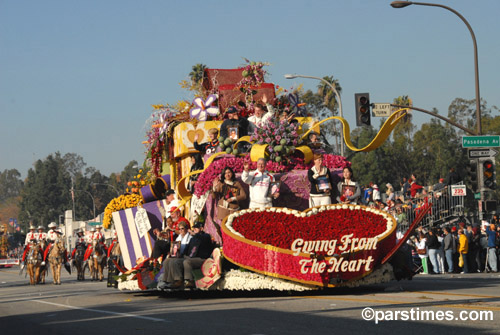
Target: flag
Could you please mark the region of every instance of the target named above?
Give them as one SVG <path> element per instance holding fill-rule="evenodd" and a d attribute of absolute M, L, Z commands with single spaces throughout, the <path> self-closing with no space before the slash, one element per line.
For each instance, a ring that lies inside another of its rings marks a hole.
<path fill-rule="evenodd" d="M 72 187 L 71 192 L 72 201 L 76 200 L 75 199 L 74 194 L 74 190 Z"/>

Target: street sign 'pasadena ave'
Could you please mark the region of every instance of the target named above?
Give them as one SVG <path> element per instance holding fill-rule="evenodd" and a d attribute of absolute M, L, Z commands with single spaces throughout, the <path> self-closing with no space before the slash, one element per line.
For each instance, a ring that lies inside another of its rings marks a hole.
<path fill-rule="evenodd" d="M 486 135 L 482 136 L 462 136 L 462 147 L 465 148 L 471 148 L 494 147 L 500 147 L 500 135 Z"/>

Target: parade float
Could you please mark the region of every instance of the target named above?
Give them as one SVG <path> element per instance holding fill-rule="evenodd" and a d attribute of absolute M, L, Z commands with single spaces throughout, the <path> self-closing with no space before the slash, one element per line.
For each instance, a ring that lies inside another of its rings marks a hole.
<path fill-rule="evenodd" d="M 193 90 L 193 84 L 181 83 L 184 87 L 191 88 L 195 95 L 193 101 L 181 101 L 174 105 L 154 105 L 154 112 L 149 121 L 146 145 L 146 160 L 137 181 L 132 182 L 130 192 L 111 201 L 105 211 L 104 226 L 116 230 L 123 260 L 118 288 L 134 290 L 154 288 L 163 269 L 150 257 L 155 241 L 154 229 L 161 229 L 166 206 L 165 193 L 166 189 L 175 189 L 184 216 L 191 222 L 204 221 L 204 232 L 209 233 L 217 246 L 212 255 L 195 274 L 196 286 L 201 289 L 218 290 L 247 290 L 264 289 L 298 291 L 386 282 L 408 274 L 404 264 L 396 264 L 394 256 L 406 238 L 396 240 L 396 220 L 389 213 L 359 205 L 335 204 L 308 208 L 310 186 L 306 172 L 312 165 L 313 150 L 304 143 L 310 131 L 321 133 L 321 124 L 334 120 L 341 122 L 346 145 L 353 151 L 370 151 L 380 146 L 407 111 L 398 111 L 389 117 L 371 143 L 363 148 L 356 148 L 350 141 L 348 122 L 339 116 L 317 121 L 308 116 L 296 95 L 265 81 L 265 63 L 248 62 L 244 66 L 234 69 L 206 69 L 200 86 Z M 216 200 L 211 190 L 213 181 L 225 167 L 230 166 L 239 178 L 246 162 L 254 169 L 259 158 L 267 158 L 266 168 L 279 181 L 280 195 L 273 203 L 273 207 L 262 209 L 241 209 L 218 222 Z M 254 104 L 264 97 L 274 102 L 276 112 L 294 113 L 294 122 L 288 122 L 273 118 L 264 126 L 238 138 L 218 137 L 218 149 L 203 153 L 204 169 L 191 171 L 191 155 L 196 152 L 193 142 L 209 142 L 209 129 L 221 127 L 228 107 L 235 106 L 242 118 L 252 115 Z M 345 158 L 331 154 L 324 154 L 324 164 L 330 171 L 335 183 L 339 181 L 344 167 L 351 166 Z M 192 175 L 199 175 L 190 193 L 186 185 Z M 414 227 L 424 214 L 424 210 L 413 223 Z"/>

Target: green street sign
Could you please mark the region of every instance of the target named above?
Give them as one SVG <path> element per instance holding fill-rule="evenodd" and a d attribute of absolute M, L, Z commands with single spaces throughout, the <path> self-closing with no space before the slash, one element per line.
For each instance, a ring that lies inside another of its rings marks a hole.
<path fill-rule="evenodd" d="M 481 194 L 479 192 L 474 194 L 474 198 L 475 200 L 479 200 L 481 198 Z"/>
<path fill-rule="evenodd" d="M 500 135 L 486 135 L 482 136 L 462 136 L 462 147 L 465 148 L 471 148 L 494 147 L 500 147 Z"/>
<path fill-rule="evenodd" d="M 88 225 L 91 226 L 95 226 L 102 225 L 102 222 L 88 222 Z"/>

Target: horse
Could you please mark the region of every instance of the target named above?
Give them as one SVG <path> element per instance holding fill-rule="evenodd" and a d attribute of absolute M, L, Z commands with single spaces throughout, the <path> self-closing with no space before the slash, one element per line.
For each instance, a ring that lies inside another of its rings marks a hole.
<path fill-rule="evenodd" d="M 49 253 L 47 258 L 52 272 L 53 278 L 53 282 L 56 286 L 61 284 L 60 276 L 61 278 L 61 273 L 62 265 L 64 261 L 64 256 L 65 250 L 64 243 L 62 239 L 57 239 L 54 243 Z"/>
<path fill-rule="evenodd" d="M 39 243 L 30 243 L 30 249 L 26 258 L 26 269 L 27 273 L 30 277 L 30 285 L 34 285 L 40 283 L 41 271 L 40 272 L 43 255 L 43 251 L 41 251 L 41 247 Z"/>
<path fill-rule="evenodd" d="M 104 246 L 97 240 L 92 240 L 92 252 L 88 260 L 89 267 L 91 279 L 92 281 L 96 280 L 103 281 L 103 270 L 105 266 L 106 262 L 106 252 Z"/>
<path fill-rule="evenodd" d="M 84 255 L 86 250 L 86 246 L 82 244 L 79 244 L 76 248 L 75 256 L 74 259 L 74 263 L 73 263 L 77 271 L 77 281 L 81 281 L 85 280 L 85 268 L 86 264 L 84 261 Z"/>

